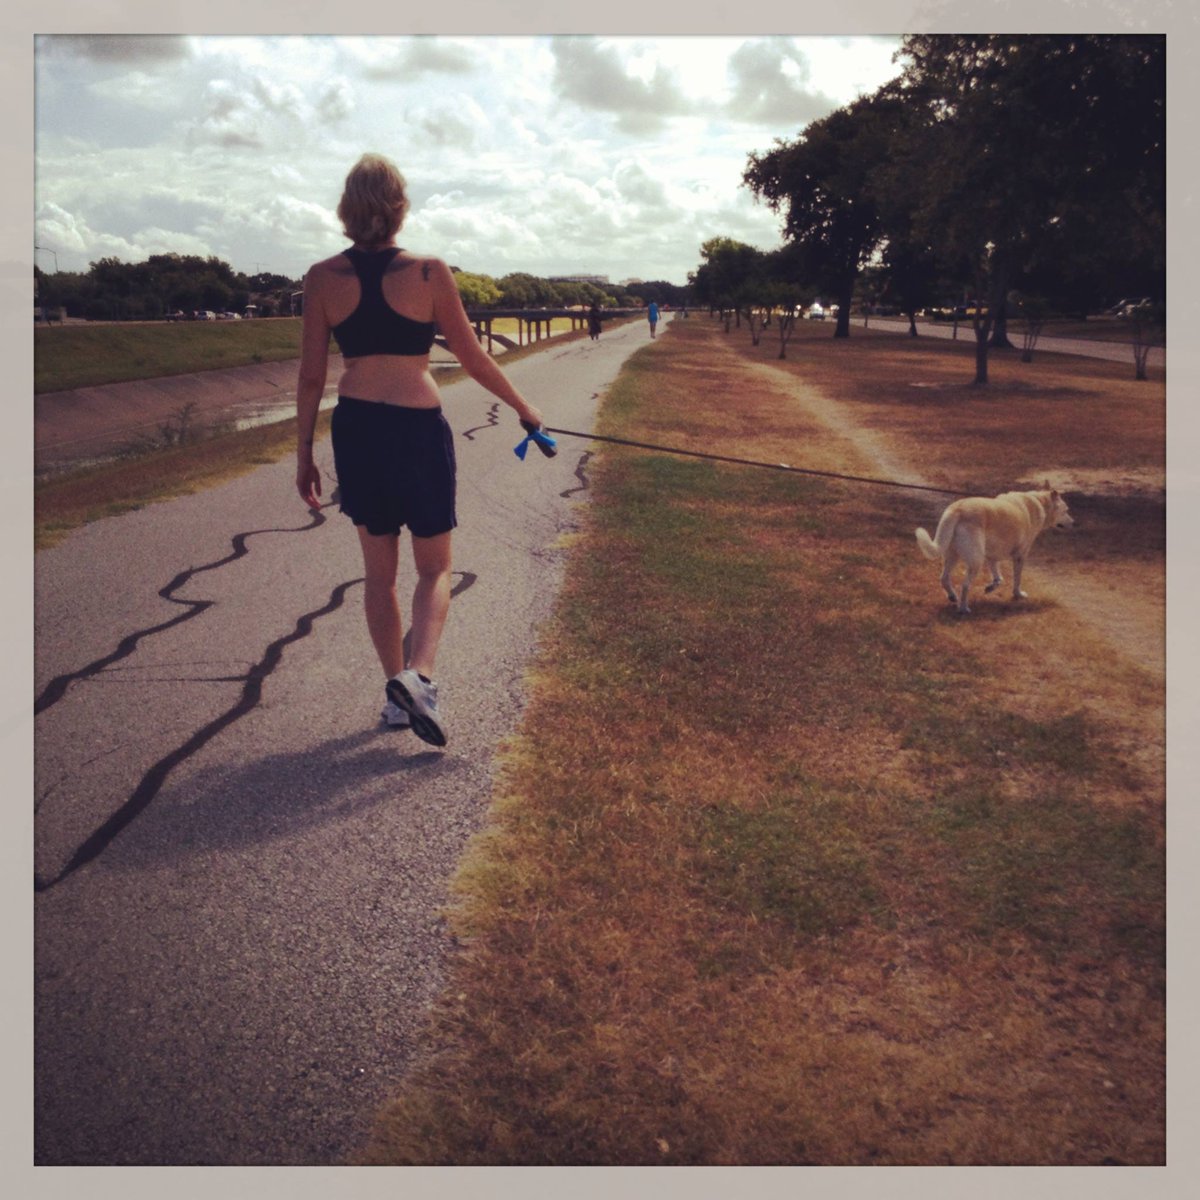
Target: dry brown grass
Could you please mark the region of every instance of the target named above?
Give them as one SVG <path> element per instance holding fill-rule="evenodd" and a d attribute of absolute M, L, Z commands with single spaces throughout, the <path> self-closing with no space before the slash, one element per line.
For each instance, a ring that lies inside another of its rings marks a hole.
<path fill-rule="evenodd" d="M 1032 600 L 1019 608 L 989 597 L 970 622 L 945 615 L 934 568 L 917 553 L 911 531 L 946 499 L 614 449 L 594 460 L 595 498 L 538 662 L 523 732 L 510 746 L 491 819 L 458 875 L 454 929 L 465 944 L 431 1034 L 431 1051 L 381 1118 L 363 1161 L 399 1163 L 718 1164 L 1150 1164 L 1164 1161 L 1163 776 L 1160 681 L 1136 658 L 1115 662 L 1093 611 L 1075 612 L 1066 584 L 1050 596 L 1044 562 L 1067 566 L 1081 543 L 1067 540 L 1029 567 Z M 958 483 L 961 464 L 1010 484 L 1025 447 L 1041 466 L 1074 470 L 1156 465 L 1153 413 L 1162 387 L 1129 390 L 1089 364 L 1056 366 L 1006 396 L 899 388 L 905 378 L 952 380 L 970 365 L 937 347 L 808 338 L 768 372 L 774 351 L 696 317 L 635 358 L 606 400 L 601 432 L 835 470 L 893 464 Z M 1161 514 L 1147 498 L 1110 519 L 1090 569 L 1149 568 L 1161 557 Z M 1090 422 L 1087 455 L 1062 404 Z"/>

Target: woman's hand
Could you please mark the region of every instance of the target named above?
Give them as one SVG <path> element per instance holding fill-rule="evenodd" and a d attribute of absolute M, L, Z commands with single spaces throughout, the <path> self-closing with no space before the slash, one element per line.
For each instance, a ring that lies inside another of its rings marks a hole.
<path fill-rule="evenodd" d="M 527 422 L 535 427 L 540 429 L 544 424 L 544 418 L 540 411 L 535 407 L 526 403 L 522 406 L 516 408 L 518 419 L 523 422 Z"/>
<path fill-rule="evenodd" d="M 296 478 L 296 486 L 301 499 L 311 508 L 315 510 L 320 508 L 321 482 L 319 470 L 311 458 L 298 460 Z"/>

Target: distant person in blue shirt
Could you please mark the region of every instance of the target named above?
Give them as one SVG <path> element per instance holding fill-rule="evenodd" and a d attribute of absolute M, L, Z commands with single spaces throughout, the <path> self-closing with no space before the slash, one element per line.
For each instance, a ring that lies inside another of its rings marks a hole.
<path fill-rule="evenodd" d="M 654 338 L 657 324 L 659 319 L 659 309 L 656 302 L 651 301 L 648 306 L 648 318 L 651 338 Z"/>

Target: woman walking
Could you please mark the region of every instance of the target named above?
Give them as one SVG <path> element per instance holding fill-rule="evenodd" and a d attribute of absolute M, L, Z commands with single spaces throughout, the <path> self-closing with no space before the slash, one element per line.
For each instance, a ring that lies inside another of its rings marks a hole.
<path fill-rule="evenodd" d="M 437 330 L 468 374 L 514 410 L 519 420 L 541 427 L 542 415 L 519 394 L 479 343 L 464 310 L 451 270 L 439 259 L 412 255 L 395 244 L 409 206 L 405 181 L 392 162 L 378 154 L 365 154 L 349 173 L 337 212 L 352 248 L 313 265 L 305 276 L 302 345 L 297 394 L 298 429 L 296 487 L 304 502 L 319 509 L 322 480 L 312 455 L 315 423 L 326 380 L 331 332 L 345 361 L 330 427 L 341 509 L 355 524 L 364 562 L 364 604 L 367 627 L 386 679 L 382 719 L 391 727 L 410 728 L 424 741 L 442 747 L 448 738 L 438 710 L 434 663 L 450 602 L 451 532 L 455 526 L 455 457 L 451 431 L 441 411 L 439 390 L 429 370 L 429 352 Z M 402 622 L 396 587 L 400 530 L 408 526 L 416 575 L 409 654 L 405 662 Z"/>

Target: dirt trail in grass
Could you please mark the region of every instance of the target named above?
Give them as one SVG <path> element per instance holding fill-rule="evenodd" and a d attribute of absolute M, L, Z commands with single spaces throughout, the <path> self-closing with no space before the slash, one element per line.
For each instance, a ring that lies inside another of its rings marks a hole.
<path fill-rule="evenodd" d="M 1072 611 L 1119 656 L 1147 672 L 1161 685 L 1165 675 L 1165 619 L 1162 570 L 1148 573 L 1143 567 L 1106 568 L 1103 577 L 1082 564 L 1057 563 L 1052 573 L 1037 570 L 1036 552 L 1031 564 L 1037 575 L 1037 591 Z M 808 416 L 846 446 L 835 461 L 824 463 L 825 468 L 870 473 L 892 480 L 938 486 L 953 486 L 952 482 L 926 477 L 913 465 L 911 451 L 899 438 L 856 424 L 850 408 L 798 379 L 785 369 L 740 360 L 742 367 L 777 388 L 784 388 L 802 405 Z M 1044 476 L 1063 491 L 1086 490 L 1096 494 L 1127 494 L 1139 485 L 1147 492 L 1161 494 L 1165 480 L 1142 471 L 1137 477 L 1055 476 L 1053 472 L 1030 471 L 1028 481 L 1014 481 L 1014 488 L 1036 486 Z"/>

